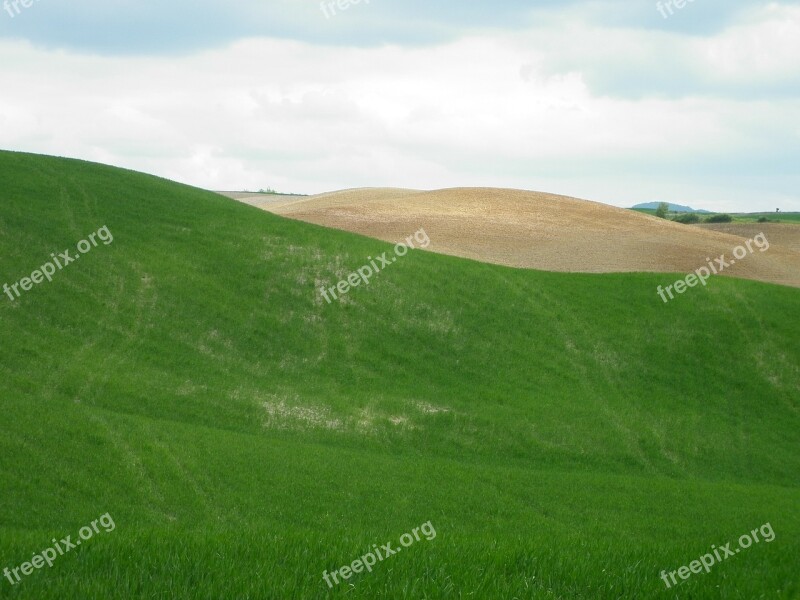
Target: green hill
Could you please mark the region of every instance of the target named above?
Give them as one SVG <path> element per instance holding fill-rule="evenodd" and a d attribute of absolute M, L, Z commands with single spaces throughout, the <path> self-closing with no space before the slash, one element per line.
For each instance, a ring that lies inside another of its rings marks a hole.
<path fill-rule="evenodd" d="M 19 297 L 0 296 L 0 558 L 0 568 L 14 568 L 108 512 L 115 524 L 14 584 L 0 577 L 1 598 L 579 598 L 797 598 L 800 549 L 800 290 L 719 276 L 665 305 L 655 288 L 675 281 L 675 274 L 584 275 L 515 270 L 415 250 L 337 302 L 322 301 L 318 287 L 328 287 L 392 247 L 382 242 L 284 219 L 207 192 L 141 174 L 72 160 L 0 152 L 0 283 L 13 284 L 104 226 L 112 236 Z M 676 569 L 768 522 L 776 538 L 753 546 L 667 591 L 659 573 Z M 436 532 L 329 590 L 322 576 L 430 521 Z"/>

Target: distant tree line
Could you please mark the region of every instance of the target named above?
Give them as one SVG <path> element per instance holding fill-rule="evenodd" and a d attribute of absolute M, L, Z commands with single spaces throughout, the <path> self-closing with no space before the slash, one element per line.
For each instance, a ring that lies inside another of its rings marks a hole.
<path fill-rule="evenodd" d="M 682 213 L 672 218 L 672 221 L 684 224 L 693 224 L 701 222 L 701 216 L 696 213 Z M 703 223 L 728 223 L 733 221 L 733 217 L 728 214 L 714 214 L 702 219 Z M 665 202 L 661 202 L 656 209 L 655 216 L 660 218 L 667 219 L 669 212 L 669 204 Z"/>

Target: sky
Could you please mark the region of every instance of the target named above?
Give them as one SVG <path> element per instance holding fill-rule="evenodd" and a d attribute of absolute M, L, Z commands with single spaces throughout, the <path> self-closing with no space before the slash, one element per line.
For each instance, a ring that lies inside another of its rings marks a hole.
<path fill-rule="evenodd" d="M 800 1 L 746 2 L 735 0 L 504 0 L 486 3 L 463 0 L 240 0 L 236 2 L 190 0 L 0 0 L 0 148 L 79 158 L 147 172 L 207 189 L 315 193 L 355 187 L 398 187 L 420 189 L 471 186 L 510 187 L 557 193 L 623 206 L 661 200 L 716 211 L 800 211 Z"/>

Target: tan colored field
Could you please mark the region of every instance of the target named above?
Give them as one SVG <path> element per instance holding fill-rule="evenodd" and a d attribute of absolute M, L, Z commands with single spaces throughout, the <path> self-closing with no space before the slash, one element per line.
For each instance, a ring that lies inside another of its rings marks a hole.
<path fill-rule="evenodd" d="M 702 224 L 696 225 L 696 227 L 729 234 L 748 239 L 763 232 L 771 243 L 800 252 L 800 225 L 784 223 L 722 223 L 720 224 Z"/>
<path fill-rule="evenodd" d="M 707 261 L 723 254 L 731 260 L 733 248 L 763 230 L 771 244 L 768 251 L 762 253 L 753 245 L 754 252 L 723 271 L 727 275 L 800 287 L 800 250 L 796 225 L 786 230 L 767 225 L 726 232 L 724 228 L 687 226 L 599 203 L 546 193 L 490 188 L 462 188 L 428 191 L 377 188 L 348 190 L 303 198 L 238 194 L 241 201 L 290 218 L 358 233 L 391 242 L 398 242 L 423 227 L 432 241 L 428 250 L 508 266 L 570 272 L 670 272 L 687 273 L 705 265 Z"/>

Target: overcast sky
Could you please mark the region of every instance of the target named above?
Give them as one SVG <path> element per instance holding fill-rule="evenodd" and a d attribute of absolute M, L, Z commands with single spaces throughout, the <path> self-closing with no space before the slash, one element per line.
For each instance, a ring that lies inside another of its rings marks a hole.
<path fill-rule="evenodd" d="M 658 199 L 713 210 L 800 210 L 800 1 L 762 3 L 731 0 L 687 0 L 682 9 L 648 0 L 569 1 L 365 0 L 343 9 L 313 0 L 172 0 L 25 0 L 7 1 L 0 14 L 0 148 L 82 158 L 139 170 L 209 189 L 234 190 L 268 188 L 307 194 L 368 185 L 426 189 L 460 186 L 514 187 L 565 194 L 624 206 Z"/>

